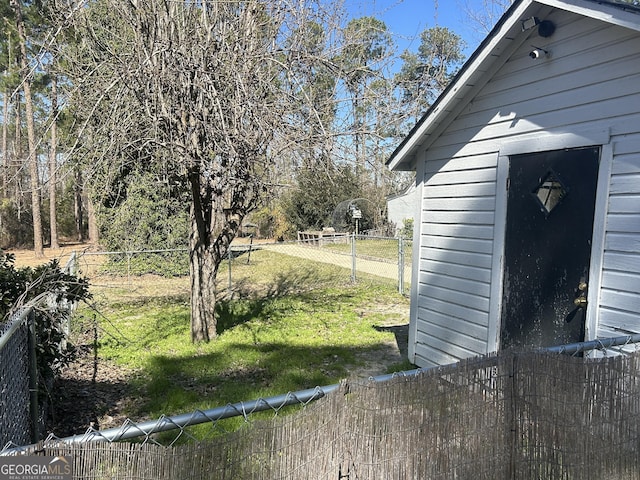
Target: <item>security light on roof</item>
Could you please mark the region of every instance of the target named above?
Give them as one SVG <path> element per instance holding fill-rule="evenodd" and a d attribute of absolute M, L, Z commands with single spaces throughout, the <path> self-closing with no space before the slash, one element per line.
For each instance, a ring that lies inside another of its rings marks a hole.
<path fill-rule="evenodd" d="M 541 21 L 538 17 L 531 17 L 526 19 L 521 20 L 522 31 L 526 31 L 531 29 L 537 26 L 539 35 L 544 38 L 549 37 L 555 32 L 555 24 L 549 20 L 545 20 Z"/>
<path fill-rule="evenodd" d="M 539 24 L 540 20 L 536 17 L 531 17 L 520 21 L 522 25 L 522 31 L 525 31 L 533 28 Z"/>

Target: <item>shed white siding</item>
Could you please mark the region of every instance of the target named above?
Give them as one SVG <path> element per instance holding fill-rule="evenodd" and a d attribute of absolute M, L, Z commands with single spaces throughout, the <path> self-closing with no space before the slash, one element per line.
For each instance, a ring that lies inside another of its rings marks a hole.
<path fill-rule="evenodd" d="M 436 139 L 418 159 L 422 182 L 422 210 L 418 248 L 419 266 L 413 298 L 410 349 L 411 360 L 421 366 L 444 364 L 496 349 L 496 305 L 502 288 L 495 284 L 501 281 L 500 262 L 495 262 L 495 245 L 502 243 L 504 216 L 497 207 L 505 187 L 498 184 L 498 155 L 505 144 L 523 138 L 543 140 L 549 132 L 580 135 L 582 131 L 598 129 L 610 131 L 614 163 L 601 170 L 601 174 L 612 175 L 602 183 L 610 189 L 610 201 L 600 209 L 609 212 L 606 220 L 596 221 L 596 229 L 606 225 L 604 263 L 598 271 L 601 275 L 600 307 L 596 332 L 587 332 L 592 337 L 617 335 L 628 330 L 640 333 L 640 33 L 558 9 L 544 9 L 540 18 L 555 22 L 557 32 L 546 40 L 531 32 L 498 71 L 449 124 L 442 126 Z M 528 56 L 533 44 L 551 51 L 551 58 L 534 61 Z M 603 156 L 602 162 L 612 161 Z"/>
<path fill-rule="evenodd" d="M 630 119 L 626 129 L 628 133 L 624 134 L 624 126 L 620 126 L 613 143 L 614 159 L 611 175 L 604 257 L 600 298 L 600 312 L 598 336 L 608 337 L 640 332 L 640 132 L 632 132 L 638 129 L 638 119 Z"/>

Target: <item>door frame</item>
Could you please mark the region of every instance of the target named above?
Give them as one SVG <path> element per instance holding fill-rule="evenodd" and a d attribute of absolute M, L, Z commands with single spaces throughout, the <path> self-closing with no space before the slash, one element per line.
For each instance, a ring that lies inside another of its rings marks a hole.
<path fill-rule="evenodd" d="M 594 340 L 597 334 L 599 307 L 598 301 L 600 289 L 604 252 L 607 208 L 613 151 L 610 141 L 611 136 L 609 129 L 579 131 L 575 133 L 546 131 L 522 136 L 501 143 L 497 155 L 497 168 L 496 201 L 494 223 L 494 243 L 492 263 L 492 277 L 487 346 L 487 353 L 498 351 L 500 347 L 500 321 L 502 309 L 507 202 L 507 186 L 510 156 L 573 148 L 596 146 L 601 149 L 597 183 L 592 237 L 591 256 L 589 271 L 589 287 L 587 295 L 588 305 L 585 312 L 585 341 Z"/>

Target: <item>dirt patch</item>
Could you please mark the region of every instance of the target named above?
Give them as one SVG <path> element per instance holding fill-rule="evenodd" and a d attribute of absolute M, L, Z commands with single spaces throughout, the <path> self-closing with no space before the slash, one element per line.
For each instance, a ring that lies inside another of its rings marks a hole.
<path fill-rule="evenodd" d="M 354 368 L 349 377 L 358 379 L 387 374 L 390 367 L 408 362 L 408 336 L 409 326 L 407 322 L 409 315 L 409 306 L 407 302 L 369 305 L 369 306 L 359 311 L 359 315 L 365 317 L 372 317 L 373 328 L 381 332 L 393 333 L 393 336 L 378 348 L 369 350 L 358 357 L 364 365 Z"/>
<path fill-rule="evenodd" d="M 349 379 L 366 379 L 377 376 L 387 374 L 389 368 L 407 361 L 408 335 L 408 324 L 403 324 L 391 325 L 375 326 L 376 330 L 394 333 L 394 338 L 389 340 L 376 349 L 369 350 L 359 356 L 363 364 L 362 366 L 355 367 L 350 371 Z"/>
<path fill-rule="evenodd" d="M 63 369 L 56 381 L 50 395 L 51 407 L 47 431 L 52 432 L 58 437 L 65 437 L 84 433 L 90 428 L 98 430 L 121 426 L 126 420 L 125 412 L 136 401 L 131 393 L 130 383 L 135 373 L 97 357 L 91 336 L 87 333 L 77 342 L 78 356 L 76 360 Z"/>

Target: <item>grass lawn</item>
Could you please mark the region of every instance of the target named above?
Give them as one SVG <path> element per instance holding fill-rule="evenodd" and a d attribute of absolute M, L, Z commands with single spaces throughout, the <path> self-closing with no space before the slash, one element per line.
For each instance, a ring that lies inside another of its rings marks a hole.
<path fill-rule="evenodd" d="M 406 324 L 408 320 L 408 299 L 398 294 L 394 283 L 367 278 L 351 285 L 346 274 L 331 266 L 294 258 L 267 251 L 252 252 L 250 260 L 233 263 L 234 285 L 230 296 L 224 279 L 218 304 L 218 338 L 210 343 L 195 345 L 190 342 L 188 280 L 181 278 L 171 280 L 143 277 L 120 283 L 120 287 L 93 287 L 100 314 L 84 311 L 85 323 L 95 316 L 99 325 L 98 356 L 108 363 L 131 372 L 131 397 L 136 400 L 128 403 L 126 416 L 137 420 L 190 412 L 334 383 L 380 364 L 381 371 L 370 371 L 374 375 L 413 368 L 410 364 L 396 356 L 396 364 L 382 365 L 396 338 L 385 326 Z M 220 277 L 227 267 L 223 263 Z"/>

